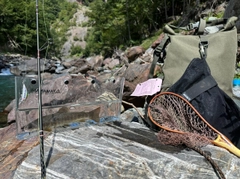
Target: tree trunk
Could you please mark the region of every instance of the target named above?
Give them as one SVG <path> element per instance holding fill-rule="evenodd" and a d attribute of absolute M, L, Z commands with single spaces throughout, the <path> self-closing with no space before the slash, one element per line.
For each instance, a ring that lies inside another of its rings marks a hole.
<path fill-rule="evenodd" d="M 166 21 L 168 17 L 167 12 L 167 5 L 166 0 L 164 0 L 165 11 L 165 15 Z"/>
<path fill-rule="evenodd" d="M 183 0 L 183 16 L 186 12 L 186 0 Z"/>
<path fill-rule="evenodd" d="M 200 4 L 200 0 L 196 0 L 196 5 L 198 8 Z"/>
<path fill-rule="evenodd" d="M 129 9 L 128 0 L 126 0 L 126 8 L 127 20 L 127 24 L 128 34 L 128 38 L 130 39 L 128 39 L 131 44 L 131 34 L 129 20 L 129 11 L 128 13 Z"/>
<path fill-rule="evenodd" d="M 174 10 L 174 0 L 172 0 L 172 15 L 174 18 L 175 20 L 175 18 L 174 15 L 175 17 Z"/>

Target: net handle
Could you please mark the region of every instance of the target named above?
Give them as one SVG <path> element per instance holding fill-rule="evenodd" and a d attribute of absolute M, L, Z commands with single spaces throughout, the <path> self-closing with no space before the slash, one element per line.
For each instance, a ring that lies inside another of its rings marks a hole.
<path fill-rule="evenodd" d="M 218 134 L 217 140 L 216 138 L 214 141 L 211 142 L 215 145 L 223 148 L 224 148 L 237 156 L 240 157 L 240 150 L 234 145 L 223 135 Z"/>

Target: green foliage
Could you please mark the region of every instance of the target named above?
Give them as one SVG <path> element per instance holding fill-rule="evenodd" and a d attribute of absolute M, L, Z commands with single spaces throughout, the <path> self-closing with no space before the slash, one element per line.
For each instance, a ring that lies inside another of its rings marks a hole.
<path fill-rule="evenodd" d="M 1 50 L 9 51 L 11 50 L 17 52 L 28 54 L 36 54 L 37 47 L 36 24 L 36 1 L 32 0 L 0 0 L 0 43 L 1 47 L 5 47 L 5 49 L 1 48 Z M 66 40 L 64 32 L 65 33 L 71 24 L 70 20 L 73 16 L 77 9 L 77 3 L 70 3 L 65 0 L 43 0 L 38 2 L 39 35 L 40 43 L 39 41 L 40 47 L 44 48 L 47 43 L 49 38 L 53 39 L 54 44 L 50 46 L 50 51 L 54 51 L 59 50 L 59 48 L 63 43 L 64 40 Z M 58 25 L 62 23 L 60 33 L 58 27 L 54 23 L 58 19 Z"/>
<path fill-rule="evenodd" d="M 117 1 L 113 0 L 104 1 L 100 0 L 94 0 L 90 5 L 90 10 L 86 14 L 89 18 L 89 25 L 93 28 L 88 34 L 87 39 L 87 45 L 85 53 L 86 55 L 90 55 L 95 54 L 101 52 L 103 55 L 108 56 L 112 53 L 115 48 L 131 46 L 141 44 L 143 40 L 148 39 L 155 30 L 156 32 L 163 22 L 162 17 L 164 11 L 160 11 L 163 6 L 163 1 L 155 0 L 150 1 L 142 0 L 137 1 L 133 0 L 121 0 Z"/>
<path fill-rule="evenodd" d="M 75 41 L 79 41 L 80 39 L 76 36 L 74 36 L 73 39 Z"/>
<path fill-rule="evenodd" d="M 240 62 L 236 62 L 236 68 L 234 78 L 240 79 Z"/>
<path fill-rule="evenodd" d="M 223 18 L 224 14 L 223 10 L 222 12 L 220 12 L 214 16 L 218 17 L 216 18 Z"/>
<path fill-rule="evenodd" d="M 77 45 L 78 46 L 72 46 L 71 49 L 71 55 L 74 56 L 81 56 L 83 51 L 82 47 Z"/>
<path fill-rule="evenodd" d="M 150 37 L 165 23 L 169 16 L 178 16 L 190 14 L 196 11 L 201 5 L 199 0 L 193 1 L 181 0 L 177 1 L 157 0 L 137 0 L 106 0 L 93 0 L 89 5 L 90 11 L 85 14 L 89 17 L 88 25 L 92 27 L 92 30 L 88 32 L 87 41 L 87 45 L 85 53 L 87 55 L 95 54 L 100 52 L 107 57 L 115 48 L 137 45 L 143 43 L 147 49 L 151 43 L 146 41 L 144 43 L 142 42 L 146 39 Z M 201 1 L 202 3 L 207 1 Z"/>
<path fill-rule="evenodd" d="M 80 53 L 85 56 L 96 54 L 101 54 L 105 56 L 110 56 L 114 50 L 120 48 L 123 50 L 127 47 L 142 44 L 145 49 L 149 47 L 156 36 L 152 37 L 165 22 L 168 17 L 172 15 L 177 15 L 186 14 L 198 7 L 199 0 L 193 1 L 181 0 L 177 1 L 157 0 L 100 0 L 77 0 L 88 6 L 90 10 L 85 14 L 89 17 L 89 22 L 81 24 L 81 26 L 87 26 L 91 27 L 85 40 L 87 41 L 87 45 L 84 50 L 74 46 L 71 53 L 76 54 Z M 5 50 L 13 50 L 28 54 L 36 54 L 37 47 L 36 46 L 36 2 L 33 0 L 0 0 L 0 41 L 1 51 L 5 46 Z M 66 34 L 70 26 L 76 25 L 73 15 L 79 7 L 78 2 L 71 3 L 66 0 L 39 0 L 38 14 L 39 18 L 39 31 L 40 47 L 44 47 L 50 38 L 53 42 L 48 50 L 58 56 L 61 55 L 59 52 L 66 40 Z M 77 40 L 76 36 L 73 40 Z M 221 16 L 221 13 L 216 16 Z M 206 2 L 206 0 L 201 2 Z"/>
<path fill-rule="evenodd" d="M 157 38 L 158 40 L 159 35 L 162 33 L 162 29 L 161 29 L 155 33 L 154 34 L 154 35 L 144 40 L 143 40 L 141 45 L 145 50 L 149 48 L 149 46 L 150 48 L 152 44 Z"/>
<path fill-rule="evenodd" d="M 28 13 L 27 14 L 27 9 L 29 9 L 29 11 L 34 12 L 34 11 L 35 10 L 31 11 L 34 7 L 34 3 L 29 0 L 24 1 L 20 2 L 21 1 L 7 0 L 0 0 L 0 23 L 1 21 L 0 30 L 0 42 L 2 47 L 6 44 L 13 48 L 17 48 L 15 49 L 20 50 L 24 47 L 21 47 L 22 45 L 27 46 L 32 46 L 26 43 L 32 39 L 34 34 L 33 33 L 31 29 L 32 28 L 36 28 L 35 18 L 34 18 L 34 14 Z M 31 20 L 27 25 L 26 20 L 27 19 L 35 19 L 33 24 Z M 10 45 L 12 44 L 13 46 Z"/>

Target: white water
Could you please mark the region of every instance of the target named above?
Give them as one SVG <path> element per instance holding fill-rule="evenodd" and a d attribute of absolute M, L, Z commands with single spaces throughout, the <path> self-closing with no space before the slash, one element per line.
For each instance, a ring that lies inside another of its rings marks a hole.
<path fill-rule="evenodd" d="M 10 69 L 8 68 L 3 68 L 5 69 L 1 69 L 1 71 L 0 75 L 13 75 L 10 71 Z"/>

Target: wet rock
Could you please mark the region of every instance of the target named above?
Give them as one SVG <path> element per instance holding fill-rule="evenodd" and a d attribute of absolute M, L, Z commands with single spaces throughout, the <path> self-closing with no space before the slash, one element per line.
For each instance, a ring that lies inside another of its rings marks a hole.
<path fill-rule="evenodd" d="M 11 73 L 17 76 L 28 74 L 37 74 L 38 70 L 37 63 L 37 59 L 33 58 L 29 58 L 31 59 L 24 59 L 16 65 L 15 66 L 11 66 L 10 69 Z M 40 68 L 42 72 L 44 71 L 48 71 L 50 67 L 50 66 L 46 65 L 48 64 L 48 60 L 44 59 L 41 59 L 40 62 Z"/>
<path fill-rule="evenodd" d="M 10 67 L 10 64 L 5 60 L 7 59 L 3 57 L 5 56 L 0 56 L 0 73 L 2 69 L 5 69 Z"/>
<path fill-rule="evenodd" d="M 65 69 L 64 66 L 60 65 L 57 65 L 57 69 L 55 71 L 56 75 L 57 74 L 63 73 L 61 72 Z"/>
<path fill-rule="evenodd" d="M 10 69 L 10 71 L 13 75 L 20 76 L 22 72 L 21 72 L 17 66 L 12 66 Z"/>

